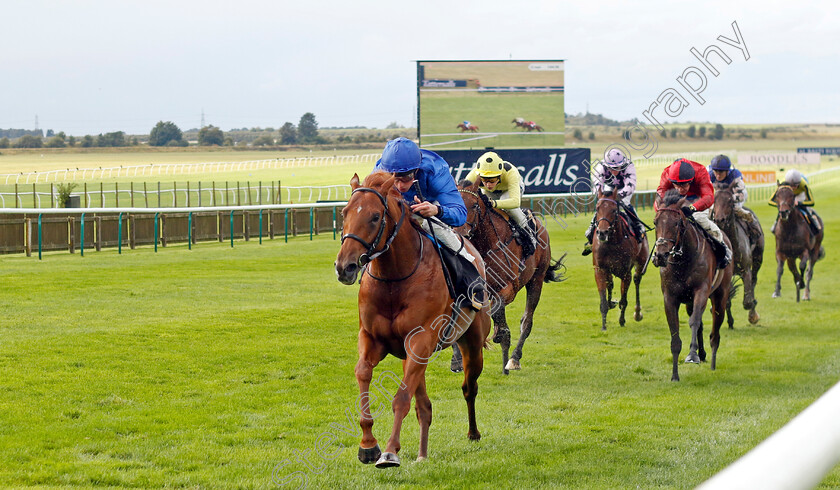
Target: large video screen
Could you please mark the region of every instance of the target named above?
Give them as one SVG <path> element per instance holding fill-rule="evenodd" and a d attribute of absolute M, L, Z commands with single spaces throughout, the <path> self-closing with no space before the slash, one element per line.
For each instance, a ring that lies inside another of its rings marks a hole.
<path fill-rule="evenodd" d="M 565 118 L 564 113 L 564 60 L 512 60 L 508 61 L 418 61 L 418 132 L 421 147 L 432 149 L 479 148 L 558 148 L 564 145 Z"/>

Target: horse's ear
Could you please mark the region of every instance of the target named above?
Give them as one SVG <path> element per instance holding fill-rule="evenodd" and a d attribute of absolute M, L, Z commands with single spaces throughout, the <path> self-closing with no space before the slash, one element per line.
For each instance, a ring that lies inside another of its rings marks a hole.
<path fill-rule="evenodd" d="M 780 187 L 781 184 L 778 180 L 777 178 L 776 184 L 777 182 L 777 187 Z"/>
<path fill-rule="evenodd" d="M 357 188 L 360 186 L 360 182 L 359 177 L 357 173 L 354 173 L 353 177 L 351 178 L 350 183 L 351 188 L 355 190 Z"/>

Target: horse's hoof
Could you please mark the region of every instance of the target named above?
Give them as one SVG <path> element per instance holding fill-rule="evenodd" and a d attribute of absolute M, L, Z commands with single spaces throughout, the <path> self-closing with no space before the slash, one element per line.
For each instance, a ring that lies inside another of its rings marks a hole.
<path fill-rule="evenodd" d="M 613 300 L 609 302 L 609 309 L 613 309 L 617 307 L 618 305 L 618 301 Z"/>
<path fill-rule="evenodd" d="M 358 455 L 358 459 L 364 464 L 368 464 L 372 463 L 376 461 L 380 458 L 381 454 L 380 448 L 377 443 L 373 448 L 365 448 L 359 447 Z"/>
<path fill-rule="evenodd" d="M 481 435 L 477 430 L 474 432 L 472 431 L 468 432 L 468 439 L 471 440 L 476 441 L 480 440 L 481 436 Z"/>
<path fill-rule="evenodd" d="M 643 314 L 640 312 L 636 312 L 634 315 L 634 320 L 638 322 L 642 320 L 643 318 Z"/>
<path fill-rule="evenodd" d="M 700 360 L 699 356 L 695 353 L 691 353 L 686 357 L 685 362 L 686 363 L 700 364 Z"/>
<path fill-rule="evenodd" d="M 810 299 L 810 294 L 808 292 L 804 293 L 802 300 L 809 301 Z"/>
<path fill-rule="evenodd" d="M 780 297 L 780 293 L 778 292 L 774 292 L 771 297 L 774 298 L 778 298 Z"/>
<path fill-rule="evenodd" d="M 397 455 L 389 452 L 386 452 L 381 455 L 375 466 L 378 468 L 400 467 L 400 461 Z"/>
<path fill-rule="evenodd" d="M 463 367 L 461 363 L 456 364 L 452 364 L 450 367 L 451 372 L 456 373 L 464 372 L 463 371 Z"/>
<path fill-rule="evenodd" d="M 749 316 L 749 322 L 752 324 L 756 324 L 758 323 L 760 319 L 760 315 L 755 312 L 751 312 Z"/>
<path fill-rule="evenodd" d="M 427 460 L 427 457 L 423 456 L 418 456 L 416 460 L 417 463 L 422 462 Z"/>
<path fill-rule="evenodd" d="M 521 370 L 521 366 L 518 360 L 511 358 L 507 363 L 505 367 L 505 370 Z"/>

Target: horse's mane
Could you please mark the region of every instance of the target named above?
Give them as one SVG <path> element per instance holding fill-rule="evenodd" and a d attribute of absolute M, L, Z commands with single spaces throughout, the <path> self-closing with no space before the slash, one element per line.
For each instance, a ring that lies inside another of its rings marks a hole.
<path fill-rule="evenodd" d="M 680 201 L 683 197 L 678 190 L 674 189 L 670 189 L 664 194 L 663 199 L 663 205 L 668 206 L 672 205 Z"/>

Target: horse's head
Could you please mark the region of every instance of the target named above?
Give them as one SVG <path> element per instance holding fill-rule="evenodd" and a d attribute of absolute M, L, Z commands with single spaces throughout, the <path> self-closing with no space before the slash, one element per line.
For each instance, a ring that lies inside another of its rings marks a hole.
<path fill-rule="evenodd" d="M 778 188 L 776 194 L 776 201 L 778 205 L 778 214 L 780 219 L 784 221 L 790 218 L 791 211 L 795 206 L 795 194 L 793 189 L 790 185 L 783 183 Z"/>
<path fill-rule="evenodd" d="M 599 191 L 598 196 L 598 200 L 596 206 L 596 231 L 599 242 L 608 242 L 615 233 L 619 217 L 619 208 L 614 191 L 606 193 Z"/>
<path fill-rule="evenodd" d="M 659 205 L 654 221 L 657 239 L 654 246 L 653 263 L 655 267 L 666 267 L 668 263 L 677 261 L 682 254 L 680 242 L 685 230 L 685 218 L 680 208 L 688 203 L 674 188 L 667 192 Z"/>
<path fill-rule="evenodd" d="M 473 239 L 480 223 L 484 217 L 487 211 L 488 205 L 487 197 L 480 191 L 478 181 L 472 182 L 463 179 L 458 185 L 459 191 L 464 201 L 467 212 L 465 224 L 455 229 L 457 232 L 468 239 Z"/>
<path fill-rule="evenodd" d="M 341 210 L 343 222 L 341 246 L 335 262 L 335 268 L 338 280 L 344 284 L 353 284 L 362 267 L 387 251 L 398 229 L 395 224 L 391 236 L 386 236 L 387 221 L 397 222 L 392 213 L 399 212 L 399 193 L 394 187 L 394 179 L 392 175 L 384 172 L 378 172 L 368 176 L 364 181 L 364 185 L 360 185 L 358 175 L 354 174 L 350 184 L 353 190 L 347 205 Z"/>
<path fill-rule="evenodd" d="M 719 226 L 723 226 L 730 219 L 733 214 L 734 202 L 734 186 L 738 184 L 734 181 L 729 184 L 725 184 L 715 183 L 714 220 Z"/>

